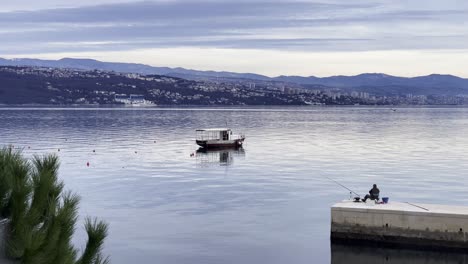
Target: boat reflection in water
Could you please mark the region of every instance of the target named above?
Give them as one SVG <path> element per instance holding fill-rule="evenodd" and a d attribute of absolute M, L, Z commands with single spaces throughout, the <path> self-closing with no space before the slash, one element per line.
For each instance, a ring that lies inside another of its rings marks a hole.
<path fill-rule="evenodd" d="M 213 166 L 211 165 L 228 166 L 232 164 L 236 158 L 241 158 L 245 157 L 245 150 L 241 147 L 236 148 L 214 149 L 199 148 L 196 153 L 196 157 L 197 163 L 201 166 Z"/>
<path fill-rule="evenodd" d="M 401 249 L 374 247 L 353 245 L 354 246 L 331 243 L 331 264 L 369 263 L 401 264 L 468 264 L 468 254 L 461 253 L 439 252 L 434 250 L 430 251 L 425 251 Z"/>

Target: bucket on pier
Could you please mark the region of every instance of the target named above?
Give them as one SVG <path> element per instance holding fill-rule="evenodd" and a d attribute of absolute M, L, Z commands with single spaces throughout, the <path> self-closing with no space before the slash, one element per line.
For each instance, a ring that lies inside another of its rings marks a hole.
<path fill-rule="evenodd" d="M 388 197 L 382 197 L 382 200 L 384 204 L 387 204 L 389 199 Z"/>

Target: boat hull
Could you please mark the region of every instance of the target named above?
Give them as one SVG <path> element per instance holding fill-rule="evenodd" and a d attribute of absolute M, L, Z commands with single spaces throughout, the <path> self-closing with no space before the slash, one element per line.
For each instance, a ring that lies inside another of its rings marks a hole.
<path fill-rule="evenodd" d="M 243 143 L 244 139 L 238 139 L 234 140 L 196 140 L 196 144 L 203 148 L 211 149 L 218 148 L 230 148 L 241 147 Z"/>

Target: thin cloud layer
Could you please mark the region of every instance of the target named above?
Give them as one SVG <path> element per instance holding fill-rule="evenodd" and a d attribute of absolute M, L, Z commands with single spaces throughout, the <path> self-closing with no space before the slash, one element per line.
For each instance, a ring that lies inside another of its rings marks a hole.
<path fill-rule="evenodd" d="M 292 1 L 284 2 L 232 1 L 154 1 L 118 3 L 101 2 L 97 0 L 96 4 L 105 3 L 104 5 L 52 8 L 59 5 L 57 1 L 45 2 L 46 9 L 22 11 L 5 11 L 0 13 L 0 55 L 32 54 L 63 52 L 112 51 L 126 51 L 150 48 L 163 48 L 186 47 L 273 50 L 309 52 L 338 52 L 386 50 L 437 50 L 464 49 L 468 40 L 468 8 L 467 4 L 457 2 L 427 1 L 420 6 L 408 1 L 348 1 L 302 2 Z M 91 3 L 83 1 L 87 5 Z"/>

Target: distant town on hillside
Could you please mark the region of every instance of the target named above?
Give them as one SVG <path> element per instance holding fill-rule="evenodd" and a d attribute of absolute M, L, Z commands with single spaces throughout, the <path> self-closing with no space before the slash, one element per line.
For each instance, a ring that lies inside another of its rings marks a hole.
<path fill-rule="evenodd" d="M 356 76 L 338 76 L 323 78 L 311 77 L 283 76 L 271 78 L 262 75 L 188 70 L 180 68 L 159 68 L 139 64 L 109 63 L 92 60 L 66 59 L 55 61 L 32 60 L 28 59 L 16 60 L 0 60 L 0 80 L 0 104 L 9 105 L 41 104 L 52 105 L 157 105 L 461 105 L 468 104 L 468 80 L 451 75 L 433 75 L 411 78 L 396 77 L 383 74 L 363 74 Z"/>

